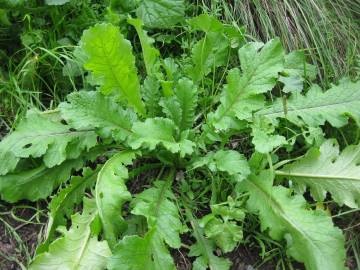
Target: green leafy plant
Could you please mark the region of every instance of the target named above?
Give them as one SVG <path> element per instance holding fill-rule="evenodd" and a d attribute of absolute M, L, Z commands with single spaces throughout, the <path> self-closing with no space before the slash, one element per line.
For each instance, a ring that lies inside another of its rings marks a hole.
<path fill-rule="evenodd" d="M 67 94 L 80 87 L 85 87 L 81 66 L 76 60 L 73 51 L 80 38 L 83 31 L 97 22 L 102 21 L 103 15 L 102 9 L 108 4 L 103 1 L 95 1 L 81 0 L 77 1 L 61 0 L 38 1 L 34 0 L 1 0 L 0 5 L 0 33 L 1 37 L 0 44 L 0 60 L 2 64 L 0 70 L 0 132 L 1 137 L 15 125 L 25 114 L 29 108 L 37 108 L 41 110 L 56 108 L 60 102 L 64 100 Z"/>
<path fill-rule="evenodd" d="M 360 98 L 358 91 L 360 83 L 344 79 L 326 91 L 308 83 L 313 79 L 314 68 L 305 62 L 301 52 L 285 53 L 278 38 L 265 43 L 245 43 L 242 30 L 219 22 L 205 13 L 188 21 L 187 29 L 199 37 L 190 54 L 162 59 L 159 50 L 154 47 L 154 41 L 144 29 L 141 19 L 128 19 L 128 26 L 135 30 L 141 43 L 142 53 L 136 54 L 130 42 L 117 26 L 107 23 L 97 24 L 84 32 L 78 48 L 92 88 L 72 93 L 56 110 L 42 112 L 31 110 L 13 132 L 0 141 L 0 192 L 3 200 L 14 202 L 25 199 L 35 201 L 53 196 L 49 208 L 49 223 L 44 241 L 38 248 L 29 269 L 162 269 L 167 270 L 176 268 L 171 249 L 188 248 L 188 257 L 194 257 L 193 269 L 229 270 L 231 263 L 225 255 L 243 243 L 243 227 L 249 214 L 257 215 L 263 232 L 285 245 L 289 256 L 305 265 L 306 269 L 345 269 L 344 235 L 324 209 L 315 208 L 304 194 L 309 186 L 313 200 L 323 202 L 328 194 L 340 205 L 356 208 L 359 203 L 359 145 L 351 145 L 340 151 L 335 139 L 327 139 L 325 124 L 337 128 L 345 126 L 351 117 L 358 124 Z M 136 192 L 131 189 L 131 184 L 141 174 L 144 181 Z M 182 243 L 182 234 L 187 234 L 191 240 L 191 246 Z M 242 151 L 238 141 L 246 141 L 248 152 Z M 295 145 L 301 144 L 303 151 L 295 151 Z M 147 8 L 148 1 L 143 1 L 140 8 Z M 231 67 L 228 62 L 238 56 Z"/>

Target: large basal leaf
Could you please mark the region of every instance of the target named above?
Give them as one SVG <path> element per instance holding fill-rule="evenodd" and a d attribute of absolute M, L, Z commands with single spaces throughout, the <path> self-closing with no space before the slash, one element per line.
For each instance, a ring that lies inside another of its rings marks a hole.
<path fill-rule="evenodd" d="M 92 148 L 89 152 L 82 153 L 81 156 L 76 159 L 70 159 L 65 161 L 59 165 L 49 168 L 42 164 L 34 168 L 30 161 L 22 165 L 32 165 L 23 167 L 23 169 L 4 176 L 0 176 L 0 190 L 1 198 L 6 201 L 13 202 L 25 199 L 33 201 L 36 201 L 40 199 L 44 199 L 51 195 L 54 189 L 68 180 L 73 172 L 83 167 L 86 161 L 93 161 L 106 150 L 104 147 L 101 146 Z"/>
<path fill-rule="evenodd" d="M 111 256 L 111 252 L 106 241 L 98 241 L 98 237 L 91 229 L 91 225 L 97 217 L 97 211 L 95 202 L 88 199 L 84 199 L 84 209 L 82 214 L 75 214 L 72 218 L 72 225 L 69 230 L 63 229 L 64 235 L 53 242 L 49 247 L 49 251 L 36 256 L 34 260 L 30 265 L 29 270 L 49 270 L 68 269 L 87 270 L 91 269 L 96 270 L 101 270 L 106 269 L 107 259 Z"/>
<path fill-rule="evenodd" d="M 261 228 L 263 231 L 268 229 L 271 237 L 278 241 L 286 238 L 288 253 L 298 261 L 303 262 L 308 270 L 317 270 L 321 269 L 334 270 L 346 269 L 344 265 L 345 259 L 344 238 L 340 229 L 334 227 L 331 218 L 323 210 L 312 210 L 306 208 L 306 202 L 302 195 L 291 195 L 291 190 L 281 186 L 272 186 L 273 180 L 269 171 L 265 171 L 257 176 L 253 175 L 247 180 L 239 185 L 240 189 L 247 191 L 250 196 L 247 205 L 250 211 L 259 214 L 261 223 Z"/>
<path fill-rule="evenodd" d="M 323 201 L 326 197 L 326 193 L 330 192 L 333 198 L 337 203 L 346 205 L 355 208 L 360 207 L 360 145 L 353 145 L 347 147 L 340 153 L 337 141 L 332 139 L 326 141 L 318 148 L 314 147 L 309 150 L 306 155 L 293 163 L 285 166 L 280 170 L 275 172 L 278 175 L 287 178 L 296 183 L 303 193 L 309 185 L 313 198 L 319 201 Z"/>
<path fill-rule="evenodd" d="M 278 118 L 285 118 L 297 125 L 303 125 L 316 126 L 323 125 L 327 120 L 333 127 L 340 127 L 346 125 L 349 115 L 359 123 L 360 123 L 360 81 L 356 82 L 351 82 L 350 79 L 342 79 L 339 84 L 324 92 L 316 85 L 312 86 L 308 93 L 304 95 L 294 92 L 284 104 L 283 98 L 278 98 L 274 103 L 256 113 L 258 115 L 264 116 L 274 121 Z"/>
<path fill-rule="evenodd" d="M 127 225 L 122 216 L 122 207 L 124 203 L 131 200 L 131 195 L 126 186 L 125 181 L 128 177 L 128 171 L 125 165 L 129 165 L 135 157 L 135 153 L 130 151 L 125 151 L 117 154 L 107 161 L 101 170 L 98 175 L 95 192 L 96 192 L 96 202 L 99 210 L 99 214 L 103 227 L 105 237 L 111 247 L 112 247 L 117 243 L 117 239 L 126 228 Z"/>
<path fill-rule="evenodd" d="M 100 90 L 105 94 L 116 93 L 120 99 L 125 100 L 139 112 L 145 114 L 144 106 L 141 100 L 140 93 L 140 87 L 135 64 L 135 58 L 132 52 L 132 47 L 129 41 L 125 39 L 117 27 L 110 24 L 103 23 L 94 26 L 85 31 L 81 39 L 81 47 L 86 54 L 84 67 L 92 72 L 95 82 L 100 85 Z"/>
<path fill-rule="evenodd" d="M 157 49 L 153 47 L 154 39 L 153 39 L 147 35 L 147 31 L 143 30 L 143 22 L 139 19 L 128 18 L 128 23 L 135 27 L 136 30 L 139 37 L 142 49 L 144 62 L 146 67 L 147 75 L 150 76 L 154 73 L 158 71 L 159 71 L 159 67 L 160 67 L 158 62 L 160 53 Z"/>
<path fill-rule="evenodd" d="M 83 150 L 92 148 L 96 143 L 96 135 L 93 129 L 84 129 L 74 130 L 71 126 L 63 124 L 59 121 L 54 119 L 48 114 L 44 114 L 37 112 L 29 111 L 25 119 L 21 121 L 14 131 L 3 139 L 0 143 L 0 175 L 3 175 L 14 170 L 20 158 L 39 157 L 43 156 L 44 164 L 48 167 L 53 167 L 60 164 L 65 160 L 69 158 L 77 158 Z"/>
<path fill-rule="evenodd" d="M 69 179 L 73 171 L 79 169 L 83 166 L 83 162 L 82 158 L 72 160 L 68 160 L 59 165 L 55 166 L 52 168 L 48 168 L 44 165 L 24 171 L 11 173 L 0 177 L 0 189 L 1 199 L 11 202 L 15 202 L 24 199 L 32 201 L 36 201 L 40 199 L 44 199 L 51 195 L 52 191 L 62 183 Z"/>
<path fill-rule="evenodd" d="M 181 156 L 184 156 L 193 152 L 194 143 L 186 138 L 182 138 L 178 141 L 175 139 L 176 127 L 173 121 L 169 119 L 163 118 L 149 118 L 142 122 L 135 122 L 132 128 L 133 134 L 129 138 L 129 144 L 133 149 L 137 149 L 141 147 L 145 147 L 153 151 L 158 144 L 162 144 L 166 149 L 173 153 L 180 153 Z"/>
<path fill-rule="evenodd" d="M 174 95 L 163 99 L 161 103 L 164 113 L 171 119 L 172 119 L 179 129 L 181 131 L 188 129 L 192 127 L 194 123 L 195 114 L 195 110 L 197 105 L 197 89 L 194 85 L 192 81 L 186 78 L 183 78 L 178 81 L 176 88 L 174 90 Z"/>
<path fill-rule="evenodd" d="M 132 123 L 136 120 L 136 114 L 128 110 L 124 110 L 121 106 L 114 101 L 113 97 L 103 95 L 95 91 L 78 91 L 80 92 L 75 92 L 68 95 L 68 99 L 69 103 L 61 103 L 59 107 L 62 118 L 66 120 L 71 126 L 80 129 L 88 128 L 93 129 L 98 129 L 98 133 L 104 137 L 108 137 L 112 136 L 116 141 L 123 141 L 131 132 Z"/>
<path fill-rule="evenodd" d="M 245 119 L 251 116 L 252 112 L 262 108 L 264 103 L 262 95 L 257 95 L 271 90 L 274 86 L 279 72 L 283 70 L 284 52 L 278 38 L 270 41 L 263 46 L 259 43 L 249 43 L 238 50 L 241 65 L 242 73 L 237 69 L 234 69 L 229 72 L 228 79 L 228 83 L 223 91 L 220 100 L 221 104 L 216 111 L 211 117 L 212 123 L 217 129 L 224 130 L 231 127 L 232 118 Z"/>
<path fill-rule="evenodd" d="M 85 195 L 85 191 L 91 188 L 95 185 L 98 173 L 101 167 L 102 166 L 98 166 L 95 170 L 85 167 L 82 171 L 82 176 L 74 176 L 72 177 L 68 186 L 60 191 L 51 201 L 49 205 L 50 214 L 49 215 L 49 219 L 47 227 L 46 240 L 37 248 L 36 253 L 39 254 L 48 250 L 48 246 L 53 239 L 55 235 L 55 231 L 58 226 L 65 226 L 67 222 L 67 218 L 70 218 L 71 215 L 75 206 L 81 203 Z"/>
<path fill-rule="evenodd" d="M 185 5 L 184 0 L 142 0 L 136 12 L 138 17 L 142 20 L 147 27 L 156 28 L 171 28 L 176 24 L 184 20 L 185 12 Z"/>
<path fill-rule="evenodd" d="M 110 270 L 132 270 L 139 269 L 154 270 L 174 270 L 176 269 L 171 256 L 165 245 L 154 230 L 147 233 L 144 238 L 137 236 L 125 236 L 116 247 L 112 257 L 109 259 L 108 268 Z"/>

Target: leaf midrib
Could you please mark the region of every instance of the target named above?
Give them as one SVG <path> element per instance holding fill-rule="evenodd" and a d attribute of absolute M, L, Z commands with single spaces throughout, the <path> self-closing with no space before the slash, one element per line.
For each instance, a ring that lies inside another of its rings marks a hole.
<path fill-rule="evenodd" d="M 85 129 L 83 130 L 69 131 L 57 132 L 53 132 L 44 134 L 42 133 L 38 134 L 34 134 L 26 136 L 22 136 L 21 139 L 30 139 L 36 137 L 47 137 L 52 136 L 69 135 L 74 135 L 78 133 L 83 133 L 96 131 L 93 129 Z"/>
<path fill-rule="evenodd" d="M 360 183 L 360 177 L 356 178 L 356 177 L 345 176 L 327 175 L 303 173 L 299 173 L 287 172 L 279 170 L 276 170 L 275 173 L 276 175 L 285 176 L 289 176 L 305 178 L 313 178 L 321 180 L 335 180 L 333 181 L 340 180 L 338 181 L 342 180 L 359 181 Z"/>
<path fill-rule="evenodd" d="M 350 104 L 360 102 L 360 99 L 354 99 L 356 100 L 352 100 L 344 102 L 338 102 L 332 103 L 334 102 L 322 104 L 315 106 L 313 105 L 305 107 L 299 108 L 290 107 L 288 106 L 287 110 L 288 114 L 290 112 L 297 112 L 310 110 L 327 107 L 337 107 L 335 106 Z M 271 112 L 262 112 L 261 110 L 256 114 L 270 117 L 273 117 L 277 115 L 282 115 L 280 114 L 284 113 L 284 107 L 282 106 L 278 106 L 278 110 Z M 290 104 L 288 103 L 287 103 L 288 105 Z"/>
<path fill-rule="evenodd" d="M 91 232 L 89 226 L 86 226 L 86 232 L 84 233 L 86 236 L 85 243 L 81 246 L 81 250 L 79 255 L 74 263 L 75 263 L 74 268 L 74 269 L 78 269 L 78 265 L 79 267 L 81 264 L 82 258 L 85 252 L 86 251 L 90 241 L 89 241 L 91 236 Z M 88 224 L 86 225 L 91 224 L 91 223 L 96 215 L 95 213 L 89 222 L 85 223 Z"/>

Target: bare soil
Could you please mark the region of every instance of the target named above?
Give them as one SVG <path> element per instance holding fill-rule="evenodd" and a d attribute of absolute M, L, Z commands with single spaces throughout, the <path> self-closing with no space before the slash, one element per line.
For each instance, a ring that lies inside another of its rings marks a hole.
<path fill-rule="evenodd" d="M 29 220 L 34 215 L 35 211 L 28 209 L 19 209 L 13 212 L 15 216 L 12 216 L 10 206 L 1 204 L 0 229 L 0 269 L 7 270 L 14 270 L 23 269 L 20 267 L 26 267 L 30 259 L 34 255 L 38 242 L 38 236 L 44 225 L 39 224 L 27 223 L 16 219 L 19 219 Z M 36 223 L 36 219 L 32 221 Z"/>

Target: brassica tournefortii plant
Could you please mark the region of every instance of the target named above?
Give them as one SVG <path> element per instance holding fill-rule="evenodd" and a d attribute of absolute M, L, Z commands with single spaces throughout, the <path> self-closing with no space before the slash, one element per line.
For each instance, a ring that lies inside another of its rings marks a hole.
<path fill-rule="evenodd" d="M 360 83 L 346 78 L 326 90 L 313 83 L 317 70 L 306 62 L 302 51 L 286 53 L 277 38 L 265 43 L 245 41 L 243 30 L 223 23 L 206 14 L 187 20 L 185 29 L 198 39 L 176 55 L 162 50 L 147 33 L 140 18 L 129 18 L 124 28 L 103 22 L 86 30 L 75 53 L 82 64 L 87 83 L 81 91 L 73 92 L 56 110 L 46 111 L 30 110 L 14 130 L 0 142 L 0 191 L 2 199 L 9 202 L 24 200 L 35 201 L 49 198 L 49 219 L 45 238 L 28 269 L 83 269 L 166 270 L 177 269 L 171 251 L 182 248 L 191 259 L 193 269 L 227 270 L 232 266 L 226 255 L 241 244 L 245 236 L 243 231 L 248 215 L 259 217 L 260 229 L 274 240 L 286 245 L 287 255 L 305 266 L 309 270 L 346 270 L 343 232 L 335 226 L 330 215 L 320 203 L 329 197 L 340 206 L 358 208 L 360 201 L 360 145 L 340 147 L 337 141 L 327 135 L 326 129 L 343 127 L 350 122 L 360 124 Z M 134 48 L 130 40 L 140 40 L 141 48 Z M 187 235 L 187 243 L 183 243 L 183 235 Z"/>

